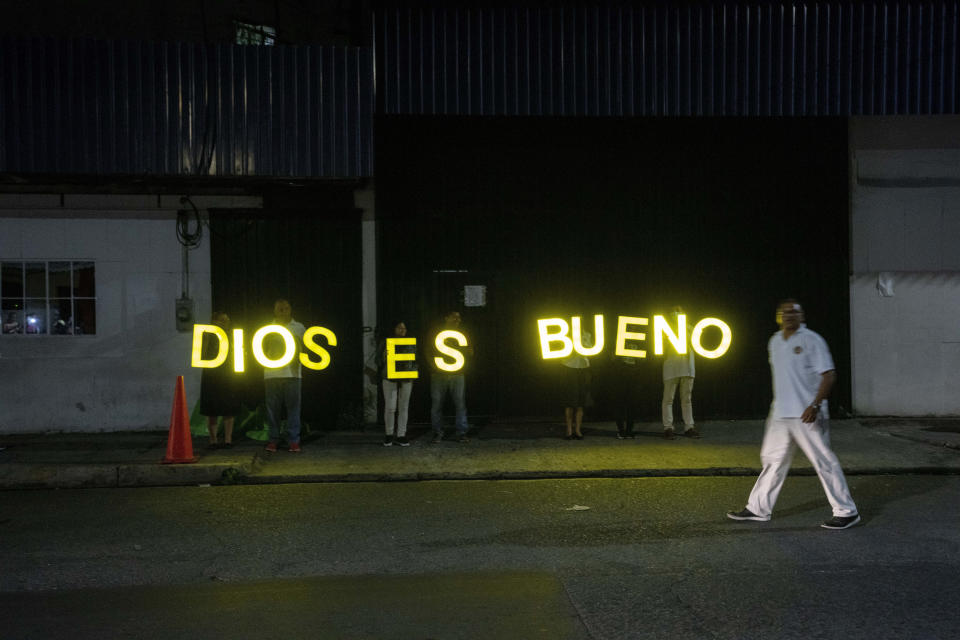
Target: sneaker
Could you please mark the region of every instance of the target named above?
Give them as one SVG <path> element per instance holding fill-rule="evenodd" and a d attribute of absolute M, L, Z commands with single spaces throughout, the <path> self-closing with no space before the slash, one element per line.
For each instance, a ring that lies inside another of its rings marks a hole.
<path fill-rule="evenodd" d="M 765 516 L 767 517 L 757 515 L 745 508 L 738 512 L 727 512 L 727 517 L 734 520 L 740 521 L 744 521 L 748 520 L 765 522 L 770 520 L 770 516 Z"/>
<path fill-rule="evenodd" d="M 463 443 L 469 442 L 469 437 L 464 433 L 458 435 L 457 440 L 458 442 Z"/>
<path fill-rule="evenodd" d="M 294 453 L 301 453 L 302 451 L 300 443 L 291 443 L 289 446 L 288 451 Z"/>
<path fill-rule="evenodd" d="M 624 438 L 627 439 L 635 439 L 636 436 L 635 435 L 633 432 L 629 432 L 624 434 Z"/>
<path fill-rule="evenodd" d="M 853 515 L 844 517 L 835 516 L 821 524 L 821 527 L 828 529 L 839 530 L 848 528 L 860 522 L 861 518 L 858 513 Z"/>
<path fill-rule="evenodd" d="M 671 440 L 675 439 L 675 432 L 673 428 L 665 428 L 663 433 L 663 437 L 666 439 Z"/>
<path fill-rule="evenodd" d="M 383 442 L 383 446 L 386 447 L 392 446 L 393 442 L 393 440 L 391 436 L 385 436 Z"/>
<path fill-rule="evenodd" d="M 617 438 L 622 440 L 626 438 L 627 437 L 623 432 L 619 431 L 617 433 Z"/>
<path fill-rule="evenodd" d="M 398 437 L 395 441 L 395 445 L 403 447 L 410 446 L 410 443 L 407 437 L 403 436 L 400 436 L 402 437 Z"/>
<path fill-rule="evenodd" d="M 434 432 L 433 436 L 431 440 L 431 444 L 435 444 L 441 442 L 443 439 L 443 433 L 441 432 Z"/>
<path fill-rule="evenodd" d="M 265 451 L 267 452 L 271 452 L 272 453 L 277 451 L 277 444 L 273 442 L 269 442 L 265 447 Z"/>
<path fill-rule="evenodd" d="M 691 427 L 686 429 L 683 434 L 685 437 L 697 439 L 702 438 L 700 433 L 695 427 Z"/>

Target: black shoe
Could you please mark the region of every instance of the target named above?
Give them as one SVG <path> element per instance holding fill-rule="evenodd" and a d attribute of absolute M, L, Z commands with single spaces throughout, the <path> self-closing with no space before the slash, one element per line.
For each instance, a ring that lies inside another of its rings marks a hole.
<path fill-rule="evenodd" d="M 675 433 L 673 428 L 665 428 L 663 433 L 663 437 L 666 439 L 671 440 L 675 439 Z"/>
<path fill-rule="evenodd" d="M 683 434 L 685 437 L 697 439 L 702 438 L 700 433 L 695 427 L 691 427 L 686 429 Z"/>
<path fill-rule="evenodd" d="M 564 436 L 565 441 L 566 440 L 572 440 L 576 438 L 571 434 L 568 434 Z"/>
<path fill-rule="evenodd" d="M 769 516 L 766 517 L 757 515 L 745 508 L 738 512 L 727 512 L 727 517 L 734 520 L 740 521 L 744 521 L 748 520 L 765 522 L 770 520 Z"/>
<path fill-rule="evenodd" d="M 457 440 L 458 442 L 463 443 L 469 442 L 469 439 L 466 433 L 463 433 L 458 435 Z"/>
<path fill-rule="evenodd" d="M 577 440 L 583 440 L 584 438 L 585 437 L 581 434 L 575 434 L 573 437 Z"/>
<path fill-rule="evenodd" d="M 443 433 L 441 432 L 434 432 L 434 434 L 431 440 L 431 444 L 433 444 L 440 443 L 443 439 Z"/>
<path fill-rule="evenodd" d="M 393 440 L 391 436 L 385 436 L 383 443 L 383 446 L 386 447 L 392 446 L 393 442 Z"/>
<path fill-rule="evenodd" d="M 847 517 L 835 516 L 821 524 L 821 527 L 828 529 L 839 530 L 848 528 L 853 526 L 861 521 L 859 514 L 855 514 Z"/>
<path fill-rule="evenodd" d="M 403 447 L 410 446 L 410 444 L 409 439 L 404 436 L 400 436 L 402 437 L 398 437 L 395 441 L 395 445 Z"/>
<path fill-rule="evenodd" d="M 622 432 L 618 431 L 617 434 L 617 438 L 623 440 L 621 439 L 625 439 L 627 436 Z"/>
<path fill-rule="evenodd" d="M 629 432 L 624 434 L 624 438 L 627 439 L 635 439 L 636 436 L 635 435 L 633 432 Z"/>

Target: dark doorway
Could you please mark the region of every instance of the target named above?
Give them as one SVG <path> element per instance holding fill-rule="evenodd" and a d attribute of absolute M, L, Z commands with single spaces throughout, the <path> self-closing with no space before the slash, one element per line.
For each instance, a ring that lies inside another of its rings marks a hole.
<path fill-rule="evenodd" d="M 606 416 L 602 381 L 618 314 L 650 317 L 681 303 L 693 318 L 720 317 L 733 328 L 733 346 L 721 360 L 698 359 L 694 410 L 699 419 L 760 417 L 771 402 L 766 342 L 775 329 L 774 308 L 780 297 L 797 297 L 805 303 L 809 324 L 829 342 L 841 377 L 831 402 L 837 414 L 850 406 L 849 357 L 847 150 L 846 121 L 838 118 L 680 118 L 646 119 L 410 117 L 392 116 L 377 119 L 378 308 L 388 316 L 403 314 L 422 332 L 436 320 L 449 299 L 433 293 L 438 272 L 458 272 L 464 284 L 488 284 L 487 305 L 480 314 L 461 306 L 466 324 L 482 335 L 475 347 L 487 357 L 467 379 L 467 405 L 473 415 L 480 406 L 501 417 L 560 416 L 556 361 L 541 360 L 535 319 L 558 315 L 605 313 L 609 348 L 594 360 L 598 405 L 591 411 L 593 419 Z M 646 359 L 641 404 L 646 420 L 658 420 L 661 378 L 659 358 Z M 429 399 L 415 393 L 412 413 L 422 419 L 429 410 Z"/>

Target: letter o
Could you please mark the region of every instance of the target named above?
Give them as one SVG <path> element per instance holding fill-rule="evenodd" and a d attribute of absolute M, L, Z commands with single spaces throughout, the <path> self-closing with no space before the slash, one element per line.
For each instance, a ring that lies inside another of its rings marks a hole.
<path fill-rule="evenodd" d="M 252 348 L 255 359 L 265 368 L 280 368 L 285 366 L 292 361 L 297 352 L 297 348 L 295 340 L 290 331 L 281 325 L 272 324 L 262 327 L 255 332 L 252 341 Z M 277 333 L 283 338 L 285 345 L 284 353 L 279 359 L 271 359 L 267 357 L 263 351 L 262 343 L 266 335 L 272 333 Z"/>
<path fill-rule="evenodd" d="M 714 318 L 704 318 L 697 323 L 692 332 L 691 337 L 691 346 L 698 355 L 711 359 L 720 357 L 727 351 L 731 343 L 732 337 L 732 333 L 729 326 L 721 320 Z M 717 348 L 710 350 L 705 350 L 701 344 L 701 335 L 704 329 L 709 326 L 714 326 L 720 329 L 721 333 L 721 341 Z"/>

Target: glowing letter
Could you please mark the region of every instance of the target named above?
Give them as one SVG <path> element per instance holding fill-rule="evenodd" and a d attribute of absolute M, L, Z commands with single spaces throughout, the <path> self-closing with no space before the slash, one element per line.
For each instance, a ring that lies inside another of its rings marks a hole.
<path fill-rule="evenodd" d="M 201 368 L 215 368 L 220 366 L 227 359 L 229 348 L 229 339 L 225 331 L 221 327 L 214 325 L 194 324 L 193 344 L 191 366 Z M 202 345 L 204 333 L 210 333 L 216 336 L 219 343 L 218 354 L 213 360 L 202 360 Z"/>
<path fill-rule="evenodd" d="M 416 345 L 416 338 L 387 338 L 386 344 L 387 379 L 418 379 L 418 371 L 396 371 L 396 361 L 414 361 L 416 357 L 415 353 L 396 353 L 396 345 Z"/>
<path fill-rule="evenodd" d="M 645 333 L 637 332 L 632 332 L 627 330 L 628 325 L 639 325 L 646 326 L 648 322 L 647 318 L 623 316 L 618 316 L 618 325 L 615 354 L 618 356 L 645 358 L 646 354 L 645 350 L 630 349 L 626 348 L 626 340 L 643 341 L 645 338 Z"/>
<path fill-rule="evenodd" d="M 677 314 L 678 326 L 678 335 L 674 334 L 664 316 L 658 315 L 654 315 L 654 353 L 657 355 L 663 355 L 663 335 L 666 334 L 677 354 L 686 354 L 686 318 L 685 314 Z"/>
<path fill-rule="evenodd" d="M 577 316 L 572 318 L 572 334 L 574 349 L 576 352 L 584 356 L 592 356 L 601 352 L 604 345 L 603 315 L 594 315 L 595 333 L 595 343 L 593 347 L 588 348 L 581 344 L 581 318 Z"/>
<path fill-rule="evenodd" d="M 234 368 L 235 372 L 244 372 L 244 357 L 243 334 L 243 329 L 233 329 L 233 336 Z"/>
<path fill-rule="evenodd" d="M 569 326 L 565 320 L 558 318 L 551 318 L 549 319 L 538 319 L 538 325 L 542 354 L 543 359 L 562 358 L 568 357 L 573 352 L 573 344 L 571 340 L 568 336 L 569 330 Z M 549 344 L 553 342 L 560 342 L 563 346 L 558 350 L 551 350 Z M 558 331 L 551 333 L 547 330 L 552 326 L 558 328 Z"/>
<path fill-rule="evenodd" d="M 324 327 L 318 326 L 313 326 L 306 330 L 303 337 L 304 346 L 309 350 L 319 356 L 320 362 L 311 361 L 306 353 L 300 353 L 299 358 L 301 364 L 306 367 L 313 370 L 322 370 L 329 366 L 331 360 L 329 352 L 312 339 L 319 334 L 325 338 L 330 346 L 337 346 L 337 339 L 334 333 L 330 330 Z"/>
<path fill-rule="evenodd" d="M 252 347 L 255 359 L 265 368 L 280 368 L 285 366 L 292 361 L 297 352 L 297 347 L 293 336 L 289 330 L 282 326 L 273 324 L 265 326 L 257 330 L 253 337 Z M 270 333 L 277 333 L 284 339 L 285 346 L 283 355 L 277 359 L 270 359 L 264 354 L 262 344 L 265 336 Z"/>
<path fill-rule="evenodd" d="M 707 358 L 716 358 L 722 356 L 729 348 L 731 341 L 731 331 L 728 325 L 719 319 L 713 318 L 704 318 L 694 327 L 691 337 L 691 346 L 696 353 Z M 700 342 L 702 330 L 708 326 L 715 326 L 719 328 L 721 332 L 721 340 L 719 346 L 715 349 L 711 351 L 705 350 L 702 346 Z"/>
<path fill-rule="evenodd" d="M 458 371 L 463 367 L 465 362 L 464 357 L 461 352 L 445 344 L 446 339 L 454 339 L 459 346 L 463 347 L 467 346 L 467 339 L 462 333 L 452 330 L 444 330 L 437 334 L 435 341 L 435 345 L 438 351 L 454 360 L 454 363 L 447 363 L 442 357 L 435 357 L 434 361 L 437 367 L 443 371 L 452 372 Z"/>

